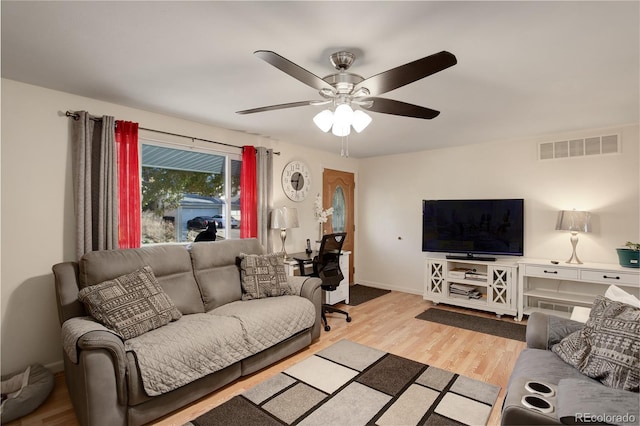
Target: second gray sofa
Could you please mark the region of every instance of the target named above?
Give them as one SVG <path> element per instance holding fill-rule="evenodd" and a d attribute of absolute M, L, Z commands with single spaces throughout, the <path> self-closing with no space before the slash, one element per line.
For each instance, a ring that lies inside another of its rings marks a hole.
<path fill-rule="evenodd" d="M 609 387 L 585 375 L 580 371 L 564 361 L 550 349 L 574 332 L 582 329 L 585 324 L 556 316 L 535 312 L 528 319 L 526 331 L 527 348 L 522 351 L 510 376 L 502 412 L 501 425 L 541 425 L 582 424 L 586 423 L 601 424 L 637 425 L 640 418 L 640 399 L 638 393 Z M 547 413 L 525 406 L 521 400 L 527 395 L 536 396 L 535 392 L 527 389 L 527 382 L 540 382 L 548 385 L 552 389 L 553 395 L 541 397 L 552 405 Z"/>

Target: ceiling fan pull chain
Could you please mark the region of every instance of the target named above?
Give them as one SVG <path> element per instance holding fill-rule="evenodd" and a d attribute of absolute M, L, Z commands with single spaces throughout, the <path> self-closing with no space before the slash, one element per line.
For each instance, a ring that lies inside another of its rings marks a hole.
<path fill-rule="evenodd" d="M 347 135 L 346 138 L 346 156 L 348 159 L 349 155 L 349 135 Z"/>
<path fill-rule="evenodd" d="M 342 145 L 341 150 L 341 157 L 345 157 L 348 158 L 349 156 L 349 150 L 348 146 L 349 140 L 349 136 L 347 135 L 346 137 L 344 136 L 341 137 L 341 141 Z M 346 150 L 345 147 L 345 138 L 346 140 Z"/>

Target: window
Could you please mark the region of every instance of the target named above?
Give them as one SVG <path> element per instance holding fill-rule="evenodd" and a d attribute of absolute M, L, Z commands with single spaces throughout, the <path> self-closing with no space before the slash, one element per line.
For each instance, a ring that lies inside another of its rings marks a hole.
<path fill-rule="evenodd" d="M 214 220 L 217 227 L 217 239 L 239 239 L 240 201 L 240 177 L 241 155 L 202 149 L 186 149 L 155 144 L 142 140 L 141 147 L 141 158 L 142 214 L 141 223 L 143 244 L 174 242 L 190 242 Z"/>

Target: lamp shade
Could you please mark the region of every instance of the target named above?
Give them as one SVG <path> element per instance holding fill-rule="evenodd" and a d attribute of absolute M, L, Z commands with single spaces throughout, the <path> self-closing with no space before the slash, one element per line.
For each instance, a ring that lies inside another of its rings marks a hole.
<path fill-rule="evenodd" d="M 298 228 L 299 224 L 297 212 L 297 208 L 291 208 L 283 207 L 282 210 L 283 210 L 284 218 L 285 228 Z"/>
<path fill-rule="evenodd" d="M 590 222 L 591 216 L 590 212 L 584 211 L 566 210 L 559 211 L 555 230 L 561 230 L 575 232 L 591 232 L 591 224 Z"/>
<path fill-rule="evenodd" d="M 284 217 L 283 212 L 281 208 L 275 208 L 271 213 L 271 228 L 275 228 L 277 229 L 284 228 Z"/>
<path fill-rule="evenodd" d="M 297 208 L 291 208 L 283 207 L 274 209 L 271 214 L 271 228 L 281 229 L 298 228 L 299 224 L 297 212 Z"/>

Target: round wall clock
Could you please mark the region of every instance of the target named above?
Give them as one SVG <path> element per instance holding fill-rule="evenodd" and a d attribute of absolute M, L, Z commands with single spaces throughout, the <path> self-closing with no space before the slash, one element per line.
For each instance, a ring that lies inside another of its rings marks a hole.
<path fill-rule="evenodd" d="M 283 170 L 282 177 L 282 187 L 287 197 L 293 201 L 300 202 L 306 199 L 311 187 L 311 174 L 306 164 L 296 160 L 288 163 Z"/>

